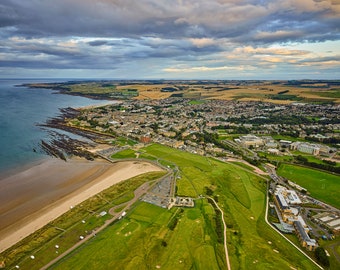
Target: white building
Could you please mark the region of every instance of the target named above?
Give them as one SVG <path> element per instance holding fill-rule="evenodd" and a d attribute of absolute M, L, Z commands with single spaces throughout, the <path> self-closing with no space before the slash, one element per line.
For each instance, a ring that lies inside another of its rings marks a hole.
<path fill-rule="evenodd" d="M 296 149 L 301 152 L 314 155 L 318 155 L 320 151 L 320 147 L 319 146 L 315 144 L 301 143 L 299 144 L 298 144 Z"/>
<path fill-rule="evenodd" d="M 241 136 L 240 138 L 241 144 L 245 146 L 246 147 L 251 147 L 249 146 L 257 147 L 265 145 L 262 139 L 254 135 L 248 134 L 249 135 Z"/>

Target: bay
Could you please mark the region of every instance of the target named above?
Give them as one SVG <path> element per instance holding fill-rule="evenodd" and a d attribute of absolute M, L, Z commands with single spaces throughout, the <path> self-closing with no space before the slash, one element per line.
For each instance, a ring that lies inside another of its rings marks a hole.
<path fill-rule="evenodd" d="M 37 151 L 40 141 L 48 137 L 48 132 L 36 125 L 43 123 L 49 118 L 57 116 L 60 108 L 72 107 L 75 108 L 92 105 L 98 105 L 108 103 L 107 101 L 99 100 L 95 100 L 83 97 L 59 94 L 52 90 L 46 89 L 37 89 L 25 87 L 16 87 L 24 83 L 53 82 L 68 81 L 64 79 L 56 80 L 39 79 L 29 80 L 25 79 L 21 80 L 6 80 L 2 79 L 0 82 L 0 176 L 12 170 L 26 166 L 31 163 L 38 161 L 47 157 L 43 152 Z"/>

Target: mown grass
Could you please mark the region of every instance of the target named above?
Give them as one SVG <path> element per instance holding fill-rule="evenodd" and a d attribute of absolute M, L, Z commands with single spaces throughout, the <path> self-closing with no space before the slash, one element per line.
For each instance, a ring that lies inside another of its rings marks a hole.
<path fill-rule="evenodd" d="M 129 139 L 122 137 L 118 137 L 116 140 L 117 144 L 121 145 L 119 146 L 123 146 L 127 145 L 132 146 L 136 144 L 137 144 L 137 142 L 131 139 Z"/>
<path fill-rule="evenodd" d="M 56 265 L 54 269 L 150 269 L 159 267 L 163 269 L 226 269 L 223 245 L 217 241 L 218 237 L 216 232 L 215 211 L 205 198 L 195 200 L 195 208 L 184 208 L 181 212 L 176 208 L 168 210 L 144 203 L 139 203 L 129 214 L 126 218 L 111 226 L 103 233 L 63 261 Z M 143 149 L 149 156 L 156 156 L 169 164 L 177 164 L 181 178 L 177 182 L 178 193 L 184 195 L 195 197 L 205 192 L 205 187 L 210 187 L 223 210 L 228 228 L 227 233 L 228 248 L 232 269 L 289 269 L 293 267 L 297 269 L 316 269 L 314 265 L 309 261 L 264 222 L 266 180 L 259 177 L 235 165 L 180 151 L 160 145 L 152 145 Z M 179 219 L 174 229 L 169 229 L 168 225 L 175 216 Z"/>
<path fill-rule="evenodd" d="M 125 218 L 113 224 L 53 267 L 53 269 L 154 269 L 159 267 L 163 269 L 225 269 L 226 265 L 223 245 L 218 242 L 218 237 L 216 232 L 215 211 L 205 198 L 195 200 L 195 208 L 173 208 L 169 210 L 139 201 Z M 228 248 L 232 269 L 292 269 L 317 269 L 313 265 L 264 222 L 266 180 L 259 177 L 235 165 L 180 151 L 160 145 L 152 145 L 143 149 L 146 156 L 153 158 L 156 156 L 166 164 L 176 165 L 179 170 L 180 178 L 177 182 L 178 194 L 195 197 L 205 192 L 207 186 L 214 191 L 214 196 L 223 210 L 228 228 L 227 233 Z M 174 217 L 179 218 L 174 228 L 170 229 L 169 224 Z"/>
<path fill-rule="evenodd" d="M 193 100 L 189 101 L 189 104 L 192 105 L 198 105 L 202 104 L 206 102 L 205 100 Z"/>
<path fill-rule="evenodd" d="M 311 194 L 311 196 L 315 198 L 330 204 L 335 207 L 340 208 L 340 198 L 338 192 L 340 189 L 340 185 L 339 176 L 337 175 L 309 168 L 298 166 L 297 165 L 281 164 L 278 170 L 278 174 L 300 185 L 308 190 Z"/>
<path fill-rule="evenodd" d="M 298 253 L 295 249 L 268 226 L 264 221 L 265 199 L 265 180 L 236 166 L 196 155 L 190 154 L 166 147 L 158 145 L 153 145 L 146 148 L 147 152 L 175 163 L 179 167 L 182 178 L 177 181 L 178 187 L 178 193 L 182 194 L 188 191 L 192 193 L 203 192 L 204 186 L 211 186 L 216 187 L 214 194 L 218 197 L 219 202 L 225 213 L 225 218 L 229 228 L 228 233 L 229 253 L 233 269 L 289 269 L 290 266 L 302 269 L 315 269 L 314 265 L 307 260 L 303 255 Z M 280 256 L 272 249 L 276 249 L 280 250 Z M 273 244 L 269 245 L 268 241 L 275 243 L 275 248 Z"/>
<path fill-rule="evenodd" d="M 254 171 L 254 168 L 244 163 L 240 162 L 236 162 L 232 161 L 232 163 L 245 169 L 250 171 Z"/>
<path fill-rule="evenodd" d="M 194 209 L 185 209 L 180 215 L 180 219 L 173 231 L 168 229 L 167 224 L 178 210 L 175 208 L 168 210 L 149 204 L 141 202 L 137 205 L 128 217 L 109 227 L 95 239 L 93 239 L 65 260 L 51 268 L 54 269 L 154 269 L 158 267 L 162 269 L 189 269 L 193 267 L 199 269 L 221 269 L 223 266 L 223 259 L 215 257 L 219 254 L 223 256 L 223 248 L 214 244 L 214 231 L 211 225 L 212 214 L 202 217 L 201 206 L 205 204 L 201 200 Z M 186 218 L 189 214 L 192 218 Z M 205 231 L 204 228 L 211 228 Z M 204 251 L 205 256 L 201 256 Z"/>
<path fill-rule="evenodd" d="M 112 159 L 117 159 L 132 158 L 136 158 L 136 154 L 134 150 L 130 149 L 125 149 L 127 150 L 123 150 L 112 155 L 111 156 Z"/>
<path fill-rule="evenodd" d="M 336 258 L 335 256 L 339 257 L 340 255 L 340 241 L 339 237 L 336 238 L 332 240 L 324 240 L 320 239 L 319 242 L 320 246 L 322 246 L 331 256 L 329 257 L 330 265 L 329 269 L 339 269 L 339 262 Z"/>

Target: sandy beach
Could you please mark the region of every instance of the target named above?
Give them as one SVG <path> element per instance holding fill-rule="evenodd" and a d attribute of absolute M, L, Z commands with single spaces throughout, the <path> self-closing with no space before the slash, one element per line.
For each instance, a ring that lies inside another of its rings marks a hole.
<path fill-rule="evenodd" d="M 147 172 L 154 171 L 159 171 L 162 169 L 155 165 L 142 161 L 124 161 L 112 164 L 104 161 L 95 161 L 73 160 L 66 162 L 55 159 L 49 159 L 16 174 L 0 180 L 0 253 L 22 239 L 64 213 L 74 206 L 116 183 Z"/>

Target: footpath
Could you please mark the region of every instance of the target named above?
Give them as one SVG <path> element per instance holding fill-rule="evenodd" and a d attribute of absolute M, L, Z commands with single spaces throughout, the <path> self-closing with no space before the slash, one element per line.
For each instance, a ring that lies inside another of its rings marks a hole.
<path fill-rule="evenodd" d="M 103 230 L 107 227 L 113 222 L 122 217 L 123 213 L 127 211 L 137 200 L 145 194 L 147 193 L 150 187 L 150 182 L 147 182 L 142 185 L 134 191 L 134 198 L 128 202 L 120 205 L 118 205 L 110 209 L 109 212 L 113 217 L 105 222 L 105 224 L 95 230 L 90 234 L 85 237 L 73 246 L 40 269 L 43 270 L 47 269 L 69 254 L 77 248 L 83 244 L 90 239 L 96 236 L 96 234 Z M 123 206 L 125 207 L 122 210 L 118 212 L 114 212 L 115 209 L 120 207 Z"/>

